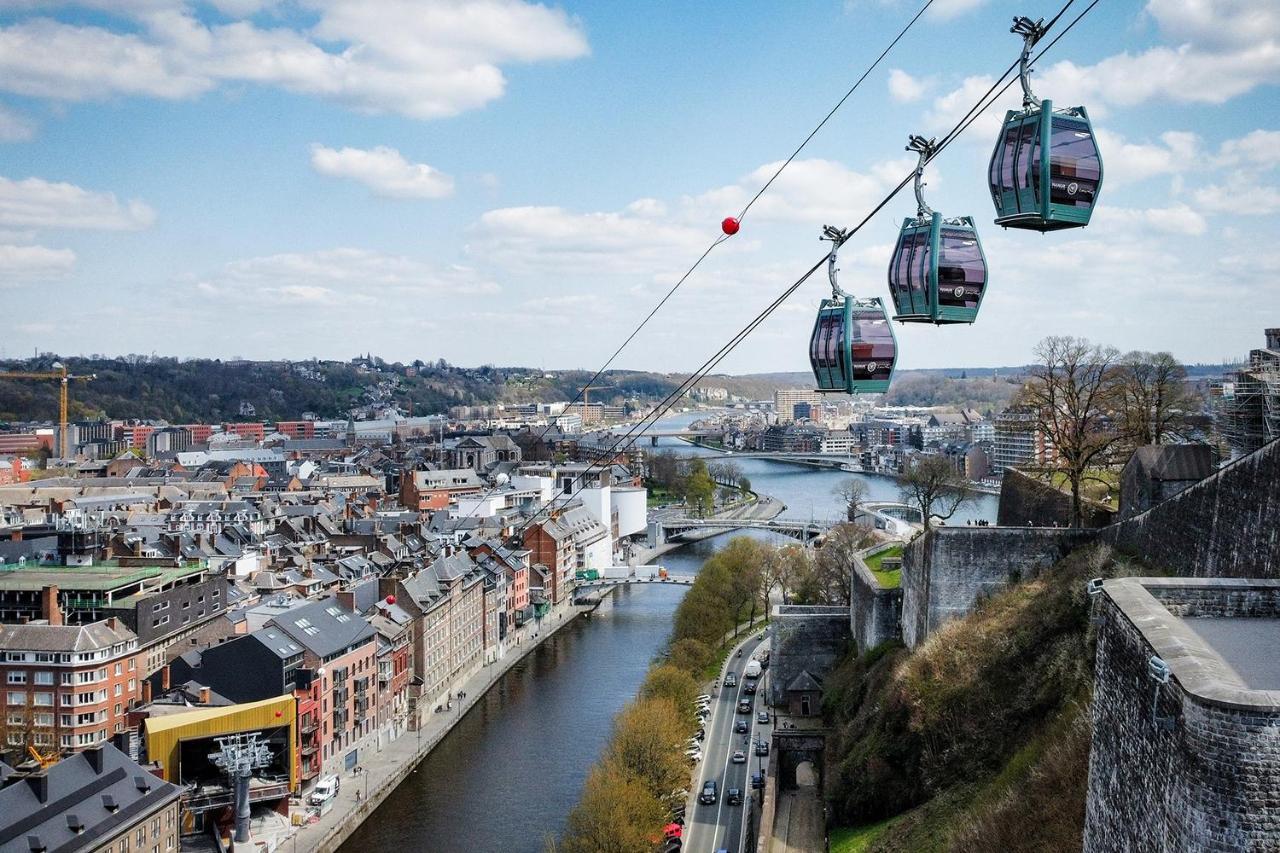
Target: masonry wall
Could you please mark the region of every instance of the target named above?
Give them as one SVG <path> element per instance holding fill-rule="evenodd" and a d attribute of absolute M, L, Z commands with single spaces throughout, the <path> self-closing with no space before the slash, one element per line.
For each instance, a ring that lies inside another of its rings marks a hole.
<path fill-rule="evenodd" d="M 913 649 L 945 622 L 969 614 L 980 600 L 1057 562 L 1073 549 L 1096 539 L 1097 531 L 1056 528 L 993 527 L 944 527 L 933 529 L 907 545 L 903 556 L 901 629 L 903 642 Z"/>
<path fill-rule="evenodd" d="M 1275 441 L 1227 466 L 1215 474 L 1144 513 L 1108 528 L 1103 537 L 1125 551 L 1135 554 L 1148 563 L 1179 575 L 1201 577 L 1280 577 L 1280 441 Z"/>
<path fill-rule="evenodd" d="M 803 670 L 821 680 L 832 670 L 836 662 L 847 653 L 851 637 L 848 607 L 782 605 L 774 608 L 770 634 L 769 682 L 768 699 L 770 706 L 784 706 L 786 688 Z"/>
<path fill-rule="evenodd" d="M 903 593 L 902 588 L 884 589 L 860 556 L 855 556 L 851 580 L 851 605 L 849 613 L 852 638 L 860 652 L 865 652 L 885 642 L 901 639 L 901 620 Z"/>
<path fill-rule="evenodd" d="M 1147 675 L 1147 661 L 1156 651 L 1114 602 L 1104 595 L 1098 597 L 1095 616 L 1100 617 L 1093 702 L 1093 732 L 1083 850 L 1087 853 L 1197 853 L 1201 851 L 1274 851 L 1280 846 L 1280 707 L 1235 707 L 1205 700 L 1184 691 L 1176 676 L 1161 686 Z M 1257 596 L 1238 597 L 1221 611 L 1227 613 L 1252 598 L 1253 615 L 1260 615 Z M 1168 728 L 1153 721 L 1153 706 L 1158 716 L 1172 719 Z"/>
<path fill-rule="evenodd" d="M 996 524 L 1003 526 L 1065 527 L 1070 525 L 1071 515 L 1071 501 L 1069 493 L 1051 487 L 1016 469 L 1006 469 L 1003 475 Z M 1105 526 L 1113 521 L 1114 512 L 1102 505 L 1087 500 L 1083 506 L 1084 517 L 1083 526 L 1092 528 Z"/>

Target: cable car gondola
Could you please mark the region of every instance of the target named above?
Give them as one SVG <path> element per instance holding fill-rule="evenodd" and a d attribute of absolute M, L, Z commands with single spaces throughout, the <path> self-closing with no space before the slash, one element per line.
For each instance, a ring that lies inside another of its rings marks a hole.
<path fill-rule="evenodd" d="M 1017 16 L 1010 31 L 1023 36 L 1024 44 L 1020 61 L 1020 79 L 1023 90 L 1023 109 L 1007 113 L 989 165 L 989 183 L 997 213 L 996 224 L 1009 228 L 1045 231 L 1087 226 L 1102 183 L 1103 166 L 1087 112 L 1083 106 L 1055 110 L 1051 100 L 1042 101 L 1031 92 L 1028 65 L 1031 50 L 1046 32 L 1043 22 Z"/>
<path fill-rule="evenodd" d="M 897 354 L 896 339 L 881 298 L 859 299 L 841 290 L 837 283 L 836 257 L 838 249 L 847 237 L 843 231 L 827 225 L 823 238 L 834 242 L 828 261 L 828 273 L 832 288 L 832 297 L 821 302 L 810 343 L 810 360 L 820 393 L 883 393 L 889 390 Z"/>
<path fill-rule="evenodd" d="M 915 190 L 918 206 L 917 217 L 904 220 L 888 272 L 889 291 L 895 306 L 895 321 L 937 324 L 974 323 L 985 291 L 987 276 L 986 262 L 972 217 L 945 218 L 926 204 L 922 192 L 923 168 L 936 149 L 935 141 L 912 135 L 907 149 L 920 153 L 915 178 Z"/>

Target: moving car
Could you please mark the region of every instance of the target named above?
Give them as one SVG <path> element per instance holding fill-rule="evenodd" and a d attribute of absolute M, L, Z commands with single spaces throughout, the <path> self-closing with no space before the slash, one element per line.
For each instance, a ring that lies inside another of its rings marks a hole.
<path fill-rule="evenodd" d="M 737 709 L 738 713 L 743 714 L 750 714 L 752 711 L 752 703 L 750 699 L 744 699 L 739 702 Z"/>
<path fill-rule="evenodd" d="M 747 759 L 745 753 L 741 750 L 736 750 L 733 754 L 732 759 L 732 763 L 739 764 L 746 763 Z"/>
<path fill-rule="evenodd" d="M 735 722 L 734 729 L 735 733 L 747 733 L 749 730 L 749 724 L 747 720 L 739 719 Z"/>
<path fill-rule="evenodd" d="M 742 802 L 742 793 L 740 789 L 736 788 L 730 788 L 727 792 L 727 803 L 731 806 L 739 806 Z"/>
<path fill-rule="evenodd" d="M 762 669 L 762 665 L 759 660 L 754 659 L 749 661 L 744 670 L 744 676 L 748 679 L 756 679 L 761 675 Z"/>
<path fill-rule="evenodd" d="M 728 672 L 725 677 L 724 684 L 727 687 L 737 687 L 737 679 L 734 672 Z"/>
<path fill-rule="evenodd" d="M 765 779 L 763 773 L 759 771 L 751 773 L 751 787 L 754 789 L 763 789 L 765 785 Z"/>
<path fill-rule="evenodd" d="M 705 805 L 713 804 L 717 802 L 718 796 L 718 786 L 716 780 L 707 780 L 704 785 L 699 795 L 699 802 Z"/>
<path fill-rule="evenodd" d="M 760 710 L 757 714 L 757 722 L 761 724 L 768 724 L 770 720 L 769 712 L 765 710 Z"/>
<path fill-rule="evenodd" d="M 756 681 L 749 681 L 744 685 L 743 692 L 748 695 L 752 695 L 756 693 L 758 688 Z"/>

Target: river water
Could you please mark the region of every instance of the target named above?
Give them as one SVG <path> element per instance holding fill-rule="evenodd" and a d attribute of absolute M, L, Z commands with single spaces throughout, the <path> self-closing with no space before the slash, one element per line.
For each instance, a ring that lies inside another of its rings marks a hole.
<path fill-rule="evenodd" d="M 613 716 L 634 694 L 649 665 L 668 640 L 672 615 L 685 587 L 619 588 L 601 610 L 560 630 L 504 676 L 341 849 L 346 853 L 378 850 L 543 853 L 548 837 L 560 835 L 567 811 L 575 804 L 590 765 L 596 760 L 609 735 Z M 834 490 L 851 474 L 759 460 L 737 460 L 755 490 L 775 496 L 788 505 L 784 517 L 821 520 L 840 519 L 844 508 Z M 716 537 L 662 556 L 661 563 L 677 574 L 693 574 L 726 538 Z M 865 476 L 871 500 L 898 500 L 896 487 L 888 478 Z M 970 510 L 958 514 L 953 524 L 969 518 L 995 519 L 996 498 L 984 495 Z M 717 455 L 673 439 L 661 439 L 658 444 L 704 455 Z M 662 420 L 660 427 L 684 426 L 697 416 L 685 413 Z"/>

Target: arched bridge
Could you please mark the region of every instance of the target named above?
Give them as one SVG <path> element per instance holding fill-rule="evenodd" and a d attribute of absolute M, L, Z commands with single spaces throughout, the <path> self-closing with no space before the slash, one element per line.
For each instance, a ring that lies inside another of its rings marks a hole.
<path fill-rule="evenodd" d="M 771 531 L 805 543 L 824 535 L 830 526 L 825 523 L 770 519 L 724 518 L 700 519 L 684 517 L 656 519 L 650 523 L 649 532 L 651 547 L 673 541 L 695 537 L 701 533 L 711 533 L 742 529 L 754 529 Z"/>
<path fill-rule="evenodd" d="M 636 576 L 620 577 L 603 577 L 591 580 L 577 580 L 573 589 L 578 590 L 624 585 L 676 585 L 691 586 L 696 578 L 691 575 L 668 575 L 664 577 L 640 577 Z"/>

